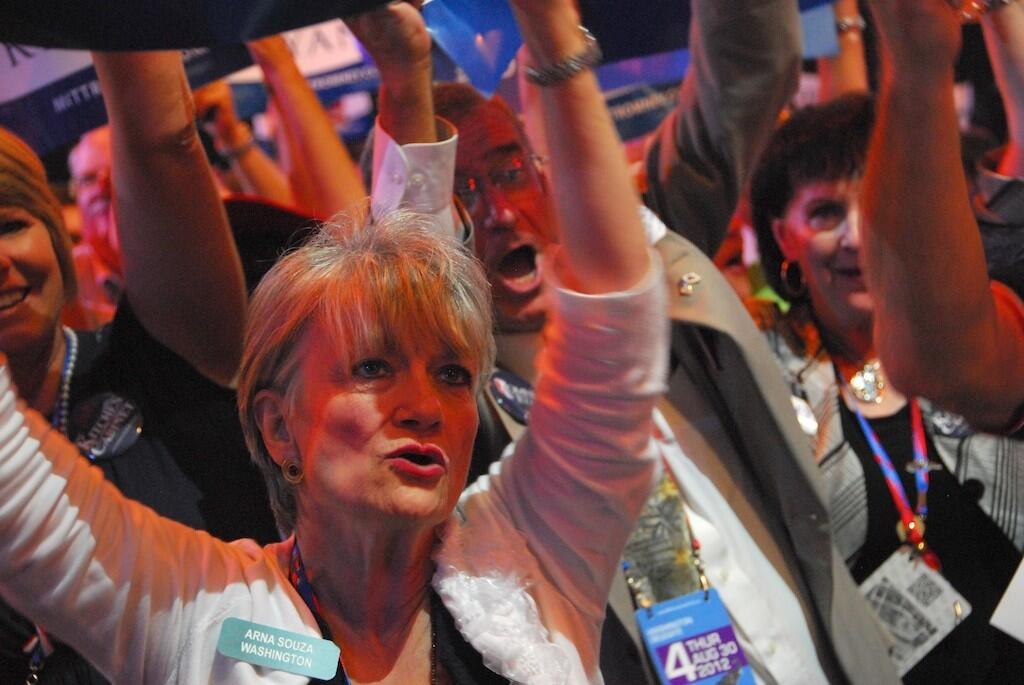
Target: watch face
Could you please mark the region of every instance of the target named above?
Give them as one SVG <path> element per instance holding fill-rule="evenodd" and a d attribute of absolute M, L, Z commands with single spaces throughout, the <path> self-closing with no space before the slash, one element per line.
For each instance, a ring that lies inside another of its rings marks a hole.
<path fill-rule="evenodd" d="M 130 400 L 113 393 L 102 393 L 88 398 L 76 404 L 71 414 L 68 427 L 68 434 L 70 438 L 83 454 L 93 461 L 107 459 L 122 454 L 135 444 L 141 435 L 143 422 L 141 412 L 137 405 Z"/>

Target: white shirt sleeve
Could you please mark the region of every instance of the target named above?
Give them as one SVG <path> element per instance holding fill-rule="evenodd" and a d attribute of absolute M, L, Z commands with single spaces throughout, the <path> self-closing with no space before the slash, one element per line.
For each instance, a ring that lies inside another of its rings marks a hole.
<path fill-rule="evenodd" d="M 371 209 L 374 217 L 402 208 L 433 217 L 441 233 L 465 240 L 463 225 L 453 204 L 454 175 L 457 135 L 454 127 L 445 120 L 437 118 L 438 143 L 414 143 L 399 145 L 382 127 L 378 118 L 373 135 L 374 140 Z"/>

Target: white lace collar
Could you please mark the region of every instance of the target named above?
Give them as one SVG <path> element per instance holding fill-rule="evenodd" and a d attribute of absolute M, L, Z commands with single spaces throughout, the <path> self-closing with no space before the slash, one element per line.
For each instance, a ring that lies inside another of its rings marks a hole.
<path fill-rule="evenodd" d="M 568 680 L 570 671 L 569 658 L 563 648 L 550 640 L 548 631 L 541 621 L 536 603 L 515 571 L 518 565 L 509 552 L 510 546 L 499 544 L 491 545 L 487 550 L 486 566 L 495 569 L 510 569 L 504 572 L 493 570 L 481 575 L 474 574 L 470 569 L 480 566 L 478 544 L 473 545 L 474 564 L 469 560 L 460 525 L 454 519 L 445 526 L 434 557 L 437 566 L 432 583 L 463 636 L 482 655 L 484 665 L 515 683 L 526 685 L 564 685 Z"/>

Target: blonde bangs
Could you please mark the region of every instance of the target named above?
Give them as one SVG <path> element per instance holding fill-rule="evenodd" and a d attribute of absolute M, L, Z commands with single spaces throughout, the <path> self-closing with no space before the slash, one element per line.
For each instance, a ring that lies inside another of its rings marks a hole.
<path fill-rule="evenodd" d="M 450 266 L 420 261 L 410 256 L 365 253 L 357 256 L 359 263 L 351 265 L 344 277 L 331 281 L 314 318 L 335 336 L 339 358 L 352 362 L 368 354 L 405 349 L 415 349 L 420 340 L 436 340 L 456 357 L 473 364 L 475 378 L 488 370 L 493 358 L 488 352 L 491 336 L 490 321 L 479 317 L 481 306 L 487 312 L 487 301 L 471 294 L 453 273 L 442 273 L 438 267 L 450 270 Z"/>

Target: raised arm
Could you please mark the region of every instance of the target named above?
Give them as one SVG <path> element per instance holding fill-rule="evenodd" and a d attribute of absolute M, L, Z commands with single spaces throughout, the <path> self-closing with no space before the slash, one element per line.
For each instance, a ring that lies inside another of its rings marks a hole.
<path fill-rule="evenodd" d="M 271 562 L 251 540 L 230 544 L 160 516 L 150 508 L 125 497 L 49 422 L 17 399 L 4 356 L 0 352 L 0 595 L 16 610 L 45 628 L 48 633 L 72 646 L 112 682 L 146 685 L 206 681 L 217 666 L 214 650 L 190 649 L 193 641 L 215 640 L 221 617 L 233 612 L 259 622 L 258 611 L 273 604 L 266 600 L 279 580 Z M 253 601 L 247 586 L 258 586 L 259 600 Z M 281 612 L 275 611 L 262 622 L 281 621 Z M 254 682 L 259 678 L 240 674 L 238 682 Z"/>
<path fill-rule="evenodd" d="M 857 0 L 837 0 L 833 6 L 837 29 L 838 51 L 836 55 L 819 58 L 817 62 L 820 81 L 818 102 L 826 102 L 851 92 L 865 92 L 869 90 L 868 73 L 863 36 L 864 20 L 859 12 Z"/>
<path fill-rule="evenodd" d="M 689 238 L 708 255 L 714 254 L 724 239 L 736 202 L 764 145 L 775 126 L 779 112 L 796 90 L 800 66 L 801 42 L 796 0 L 693 0 L 690 46 L 691 64 L 681 88 L 678 106 L 653 136 L 646 160 L 649 188 L 644 197 L 646 203 L 673 230 Z"/>
<path fill-rule="evenodd" d="M 292 189 L 297 203 L 305 209 L 320 216 L 327 217 L 365 199 L 366 191 L 355 164 L 339 137 L 317 96 L 299 70 L 287 44 L 281 36 L 274 36 L 248 43 L 249 51 L 262 70 L 271 97 L 277 109 L 289 149 L 288 153 L 294 172 L 292 176 Z"/>
<path fill-rule="evenodd" d="M 182 357 L 210 379 L 226 385 L 233 379 L 240 357 L 246 302 L 242 269 L 215 183 L 195 128 L 192 101 L 179 54 L 173 53 L 94 53 L 94 57 L 111 125 L 115 208 L 121 241 L 127 298 L 139 321 L 153 337 Z"/>
<path fill-rule="evenodd" d="M 401 207 L 434 217 L 440 232 L 462 238 L 461 227 L 452 208 L 452 198 L 456 137 L 452 127 L 435 116 L 431 78 L 431 41 L 416 3 L 399 1 L 345 20 L 372 57 L 380 72 L 381 80 L 378 100 L 379 114 L 374 131 L 372 208 L 375 215 Z"/>
<path fill-rule="evenodd" d="M 553 85 L 541 88 L 539 102 L 550 156 L 549 177 L 566 269 L 560 276 L 565 285 L 585 293 L 600 293 L 630 289 L 639 282 L 648 269 L 649 261 L 643 229 L 636 209 L 639 199 L 632 187 L 624 153 L 594 74 L 588 70 Z M 514 0 L 512 4 L 533 66 L 540 68 L 561 62 L 586 50 L 587 44 L 579 28 L 580 18 L 571 0 Z"/>
<path fill-rule="evenodd" d="M 193 94 L 197 117 L 211 137 L 218 152 L 230 165 L 244 192 L 262 197 L 284 205 L 294 205 L 294 199 L 288 179 L 278 166 L 256 143 L 249 125 L 237 117 L 230 87 L 225 80 L 218 80 L 197 89 Z"/>
<path fill-rule="evenodd" d="M 997 84 L 1003 99 L 1009 134 L 1009 140 L 997 171 L 1006 176 L 1024 178 L 1024 4 L 1015 2 L 998 8 L 983 17 L 982 22 L 985 39 Z"/>
<path fill-rule="evenodd" d="M 960 162 L 958 130 L 953 97 L 953 62 L 960 46 L 960 28 L 946 0 L 873 0 L 873 9 L 882 41 L 884 64 L 876 128 L 870 149 L 864 183 L 862 250 L 866 278 L 875 303 L 875 346 L 894 384 L 906 393 L 924 396 L 960 414 L 979 427 L 1006 428 L 1024 404 L 1024 332 L 1011 307 L 999 307 L 991 292 L 979 232 L 969 203 L 967 187 Z"/>
<path fill-rule="evenodd" d="M 588 69 L 559 80 L 557 65 L 576 55 L 591 55 L 572 0 L 512 0 L 528 52 L 528 65 L 558 81 L 539 88 L 537 101 L 548 145 L 548 180 L 560 239 L 557 253 L 543 252 L 549 300 L 539 378 L 526 432 L 516 444 L 513 457 L 493 465 L 490 478 L 471 487 L 463 500 L 471 526 L 478 501 L 494 501 L 517 529 L 505 537 L 507 554 L 532 556 L 571 606 L 590 621 L 572 627 L 566 637 L 577 647 L 588 675 L 597 669 L 600 630 L 609 590 L 626 540 L 634 526 L 657 470 L 657 452 L 650 437 L 653 402 L 663 390 L 668 357 L 666 303 L 661 271 L 650 257 L 625 156 L 593 73 Z"/>

